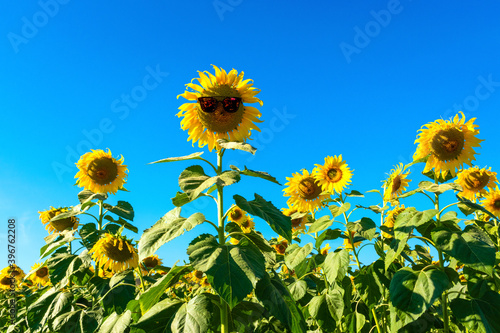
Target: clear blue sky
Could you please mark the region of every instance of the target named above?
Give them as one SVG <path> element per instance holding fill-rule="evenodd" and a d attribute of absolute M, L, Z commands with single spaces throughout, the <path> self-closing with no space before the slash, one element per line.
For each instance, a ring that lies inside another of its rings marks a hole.
<path fill-rule="evenodd" d="M 498 22 L 499 3 L 495 1 L 472 3 L 446 1 L 431 4 L 416 0 L 355 2 L 349 1 L 266 1 L 232 0 L 200 1 L 42 1 L 4 2 L 0 5 L 0 89 L 1 93 L 0 214 L 4 226 L 0 230 L 1 247 L 6 246 L 7 218 L 17 218 L 17 262 L 26 272 L 38 260 L 39 250 L 47 233 L 38 218 L 38 211 L 60 206 L 76 205 L 79 188 L 74 186 L 75 163 L 79 156 L 90 149 L 111 149 L 114 155 L 123 154 L 129 170 L 127 188 L 132 192 L 112 196 L 109 201 L 126 200 L 135 207 L 135 222 L 141 233 L 174 207 L 169 199 L 178 191 L 177 176 L 189 163 L 150 165 L 146 163 L 167 157 L 187 155 L 201 149 L 190 144 L 175 115 L 184 99 L 175 99 L 200 69 L 212 71 L 211 64 L 244 72 L 261 89 L 263 130 L 251 143 L 259 149 L 255 157 L 238 152 L 227 152 L 224 163 L 269 172 L 282 183 L 294 172 L 323 163 L 324 157 L 341 154 L 354 171 L 351 189 L 365 191 L 379 187 L 394 164 L 410 162 L 418 129 L 424 124 L 442 117 L 446 119 L 462 109 L 468 118 L 477 116 L 483 142 L 476 163 L 500 172 L 498 114 L 500 107 L 500 26 Z M 246 178 L 225 192 L 228 208 L 235 192 L 251 200 L 255 191 L 282 208 L 286 201 L 279 185 Z M 186 245 L 200 232 L 212 232 L 211 227 L 200 226 L 157 251 L 167 266 L 186 258 Z M 200 211 L 215 220 L 215 207 L 207 200 L 185 207 L 183 216 Z M 378 197 L 370 193 L 366 198 L 357 202 L 364 205 L 377 204 Z M 410 185 L 416 186 L 422 166 L 415 166 Z M 257 228 L 270 238 L 274 233 L 257 219 Z M 7 266 L 6 253 L 1 249 L 0 266 Z M 367 262 L 372 248 L 365 248 Z M 215 156 L 202 149 L 213 162 Z"/>

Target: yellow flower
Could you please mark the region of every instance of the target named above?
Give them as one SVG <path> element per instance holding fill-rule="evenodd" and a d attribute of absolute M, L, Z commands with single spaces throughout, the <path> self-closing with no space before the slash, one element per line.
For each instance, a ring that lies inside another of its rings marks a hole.
<path fill-rule="evenodd" d="M 464 163 L 470 166 L 472 165 L 471 161 L 475 160 L 475 152 L 473 147 L 479 147 L 482 140 L 475 137 L 480 131 L 476 129 L 477 125 L 473 124 L 475 117 L 465 123 L 465 117 L 461 111 L 462 118 L 460 120 L 458 114 L 454 117 L 453 121 L 439 119 L 424 126 L 419 131 L 421 132 L 415 143 L 419 144 L 413 158 L 416 160 L 429 156 L 423 172 L 425 173 L 433 169 L 438 177 L 441 174 L 444 178 L 449 172 L 454 178 L 457 168 L 462 168 Z"/>
<path fill-rule="evenodd" d="M 500 218 L 500 191 L 498 187 L 494 190 L 489 191 L 486 195 L 484 195 L 482 202 L 481 202 L 485 209 L 492 213 L 494 215 L 498 218 Z"/>
<path fill-rule="evenodd" d="M 228 220 L 236 223 L 239 224 L 246 219 L 246 212 L 237 206 L 233 206 L 229 212 L 228 215 Z"/>
<path fill-rule="evenodd" d="M 189 280 L 197 284 L 202 285 L 204 276 L 204 272 L 203 272 L 199 270 L 195 270 L 190 273 L 189 274 Z"/>
<path fill-rule="evenodd" d="M 327 255 L 330 248 L 331 248 L 328 242 L 323 249 L 320 249 L 320 254 L 324 256 L 326 256 Z"/>
<path fill-rule="evenodd" d="M 5 274 L 1 273 L 3 274 L 0 274 L 0 289 L 5 290 L 9 290 L 11 287 L 13 281 L 9 275 Z M 16 286 L 17 287 L 18 287 L 17 283 Z"/>
<path fill-rule="evenodd" d="M 232 245 L 237 245 L 239 242 L 239 240 L 234 238 L 232 238 L 229 240 Z"/>
<path fill-rule="evenodd" d="M 105 270 L 103 269 L 99 269 L 98 274 L 98 276 L 104 279 L 110 279 L 114 274 L 109 268 Z M 91 265 L 89 268 L 92 273 L 95 274 L 95 271 L 93 267 Z"/>
<path fill-rule="evenodd" d="M 332 194 L 335 192 L 339 194 L 342 193 L 343 189 L 351 183 L 352 173 L 345 161 L 342 160 L 342 155 L 334 156 L 335 157 L 327 156 L 323 165 L 316 164 L 317 168 L 315 168 L 314 177 L 317 181 L 324 192 L 328 192 Z"/>
<path fill-rule="evenodd" d="M 262 122 L 258 119 L 261 115 L 260 111 L 254 107 L 243 105 L 249 103 L 259 103 L 261 107 L 264 103 L 255 96 L 261 91 L 253 87 L 252 79 L 243 80 L 243 72 L 238 73 L 234 68 L 228 72 L 213 65 L 215 76 L 207 71 L 203 72 L 197 71 L 200 77 L 192 80 L 197 80 L 200 85 L 188 82 L 186 90 L 181 96 L 192 102 L 183 104 L 179 107 L 180 111 L 177 115 L 181 119 L 181 128 L 188 131 L 188 141 L 197 142 L 200 148 L 208 145 L 210 152 L 214 149 L 219 150 L 218 139 L 226 139 L 230 141 L 244 142 L 251 134 L 251 129 L 260 130 L 255 123 Z"/>
<path fill-rule="evenodd" d="M 6 267 L 0 271 L 0 289 L 11 289 L 11 284 L 15 284 L 15 289 L 19 289 L 24 278 L 25 274 L 23 270 L 15 264 L 13 264 Z"/>
<path fill-rule="evenodd" d="M 393 232 L 394 224 L 396 219 L 399 214 L 405 210 L 405 206 L 401 205 L 400 207 L 396 207 L 387 213 L 384 224 L 383 225 L 388 228 L 390 232 Z M 384 238 L 393 238 L 392 234 L 382 231 L 382 234 Z"/>
<path fill-rule="evenodd" d="M 274 245 L 272 245 L 278 254 L 283 255 L 285 254 L 286 249 L 288 246 L 288 241 L 282 237 L 280 236 L 279 236 L 276 244 Z"/>
<path fill-rule="evenodd" d="M 239 225 L 244 233 L 249 233 L 254 229 L 255 225 L 255 224 L 253 221 L 253 219 L 247 216 L 246 219 L 239 223 Z"/>
<path fill-rule="evenodd" d="M 460 274 L 462 275 L 459 275 L 459 278 L 462 283 L 466 283 L 467 281 L 467 279 L 466 279 L 464 274 Z"/>
<path fill-rule="evenodd" d="M 153 270 L 156 266 L 161 265 L 163 264 L 162 260 L 157 256 L 159 255 L 154 254 L 143 259 L 140 266 L 143 273 L 145 275 L 149 274 L 151 270 Z"/>
<path fill-rule="evenodd" d="M 38 284 L 42 286 L 46 286 L 50 284 L 48 267 L 44 266 L 42 266 L 42 264 L 37 263 L 32 267 L 32 271 L 36 269 L 37 269 L 36 272 L 32 273 L 29 278 L 33 283 L 34 285 Z"/>
<path fill-rule="evenodd" d="M 129 268 L 133 268 L 138 267 L 138 256 L 135 249 L 131 244 L 130 241 L 121 236 L 117 236 L 107 233 L 106 233 L 103 238 L 99 239 L 89 252 L 92 256 L 93 260 L 97 263 L 97 265 L 105 270 L 109 269 L 114 273 L 120 272 Z"/>
<path fill-rule="evenodd" d="M 402 163 L 401 163 L 392 170 L 391 169 L 391 173 L 389 177 L 385 182 L 384 186 L 384 201 L 389 202 L 393 201 L 406 190 L 406 188 L 411 180 L 406 179 L 410 172 L 403 173 L 404 169 Z"/>
<path fill-rule="evenodd" d="M 460 171 L 457 175 L 456 183 L 462 186 L 463 190 L 462 192 L 458 194 L 458 195 L 473 201 L 479 196 L 486 194 L 486 190 L 488 187 L 491 191 L 495 186 L 495 182 L 498 182 L 496 175 L 497 173 L 491 171 L 491 168 L 488 169 L 484 168 L 481 169 L 477 166 L 468 169 Z"/>
<path fill-rule="evenodd" d="M 350 239 L 349 238 L 345 238 L 344 241 L 344 245 L 345 249 L 353 249 L 353 247 Z M 354 248 L 359 246 L 360 245 L 362 241 L 359 241 L 354 243 Z M 356 233 L 351 231 L 350 233 L 352 238 L 354 238 L 354 234 Z"/>
<path fill-rule="evenodd" d="M 293 232 L 298 231 L 304 231 L 306 227 L 305 225 L 307 222 L 307 216 L 303 216 L 299 218 L 293 218 L 291 219 L 292 229 Z M 287 207 L 289 208 L 283 208 L 282 211 L 283 215 L 291 217 L 294 213 L 297 213 L 297 210 L 292 206 Z"/>
<path fill-rule="evenodd" d="M 75 216 L 73 216 L 49 222 L 51 219 L 60 214 L 68 211 L 68 208 L 57 208 L 51 207 L 50 210 L 43 211 L 39 211 L 39 217 L 42 223 L 46 226 L 46 230 L 50 233 L 58 233 L 63 231 L 67 229 L 71 229 L 75 230 L 78 226 L 80 220 Z"/>
<path fill-rule="evenodd" d="M 294 207 L 301 212 L 313 212 L 323 206 L 322 201 L 330 197 L 328 194 L 322 194 L 322 190 L 317 180 L 305 169 L 302 170 L 302 174 L 298 173 L 293 174 L 292 177 L 285 177 L 289 181 L 284 185 L 288 186 L 284 190 L 284 196 L 288 196 L 291 197 L 287 200 L 287 204 Z"/>
<path fill-rule="evenodd" d="M 93 150 L 81 156 L 79 160 L 76 164 L 79 170 L 75 177 L 78 178 L 76 184 L 84 189 L 89 190 L 95 193 L 111 193 L 115 194 L 119 189 L 122 189 L 126 181 L 128 171 L 127 166 L 122 164 L 124 160 L 123 156 L 118 159 L 113 158 L 110 150 L 108 148 L 108 152 L 101 150 Z"/>

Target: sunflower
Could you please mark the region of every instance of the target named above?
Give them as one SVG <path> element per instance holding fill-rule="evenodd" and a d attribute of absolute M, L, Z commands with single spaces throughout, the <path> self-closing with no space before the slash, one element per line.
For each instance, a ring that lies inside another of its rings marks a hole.
<path fill-rule="evenodd" d="M 272 245 L 275 249 L 278 254 L 283 255 L 285 254 L 286 249 L 288 246 L 288 242 L 287 240 L 280 236 L 279 236 L 276 244 L 274 245 Z"/>
<path fill-rule="evenodd" d="M 46 286 L 50 284 L 49 275 L 49 271 L 47 267 L 46 266 L 42 266 L 42 264 L 37 263 L 32 267 L 32 271 L 36 270 L 35 272 L 31 274 L 29 278 L 33 283 L 34 285 L 38 284 L 42 286 Z"/>
<path fill-rule="evenodd" d="M 348 238 L 345 238 L 344 241 L 344 245 L 345 249 L 353 249 L 353 247 L 350 239 Z M 361 243 L 363 241 L 359 241 L 354 243 L 354 248 L 358 247 Z M 353 239 L 354 237 L 355 232 L 351 231 L 350 234 Z M 345 235 L 348 237 L 347 234 Z"/>
<path fill-rule="evenodd" d="M 98 276 L 104 279 L 111 279 L 109 278 L 113 277 L 114 273 L 109 268 L 105 270 L 103 269 L 99 269 L 98 274 Z M 93 267 L 91 265 L 89 268 L 91 272 L 95 275 L 95 271 Z"/>
<path fill-rule="evenodd" d="M 247 216 L 246 219 L 239 223 L 239 225 L 244 233 L 249 233 L 254 229 L 255 225 L 255 224 L 253 221 L 253 219 Z"/>
<path fill-rule="evenodd" d="M 401 207 L 396 207 L 387 213 L 384 224 L 382 225 L 388 228 L 390 233 L 385 233 L 387 232 L 382 231 L 382 234 L 384 238 L 393 238 L 393 235 L 392 235 L 394 227 L 395 221 L 398 215 L 406 209 L 404 205 L 399 206 Z"/>
<path fill-rule="evenodd" d="M 46 225 L 46 230 L 50 233 L 58 233 L 63 231 L 67 229 L 71 229 L 75 230 L 78 226 L 80 220 L 75 216 L 73 216 L 62 219 L 51 221 L 50 220 L 56 216 L 62 213 L 68 212 L 68 208 L 56 208 L 52 207 L 48 210 L 44 211 L 39 211 L 39 217 L 42 223 Z"/>
<path fill-rule="evenodd" d="M 239 224 L 246 219 L 246 212 L 237 206 L 233 206 L 230 210 L 228 214 L 228 220 L 236 223 Z"/>
<path fill-rule="evenodd" d="M 125 184 L 128 170 L 126 165 L 123 165 L 124 158 L 122 156 L 118 159 L 113 158 L 110 150 L 108 148 L 108 152 L 101 150 L 93 150 L 81 156 L 79 160 L 76 164 L 79 170 L 75 177 L 78 178 L 76 184 L 77 185 L 95 193 L 111 193 L 115 194 L 119 189 L 123 189 L 123 185 Z"/>
<path fill-rule="evenodd" d="M 2 273 L 1 275 L 0 273 L 0 289 L 5 290 L 9 290 L 11 287 L 13 280 L 10 275 Z M 17 283 L 16 282 L 15 286 L 18 287 Z M 15 282 L 15 279 L 14 280 Z"/>
<path fill-rule="evenodd" d="M 318 181 L 307 170 L 303 169 L 302 174 L 298 173 L 293 174 L 292 177 L 285 177 L 289 181 L 284 185 L 289 186 L 284 189 L 284 196 L 288 196 L 290 197 L 287 201 L 287 205 L 296 207 L 297 210 L 301 212 L 313 212 L 323 206 L 322 200 L 329 198 L 330 194 L 323 194 Z"/>
<path fill-rule="evenodd" d="M 192 80 L 197 80 L 199 84 L 188 83 L 185 93 L 179 95 L 192 102 L 182 104 L 179 108 L 180 112 L 176 114 L 181 119 L 181 128 L 188 131 L 188 141 L 197 142 L 200 148 L 208 145 L 209 151 L 221 149 L 216 140 L 221 139 L 243 142 L 250 137 L 252 129 L 261 130 L 254 124 L 262 121 L 258 119 L 261 115 L 260 111 L 254 107 L 243 105 L 247 103 L 259 103 L 261 107 L 264 103 L 255 96 L 261 91 L 253 87 L 252 79 L 243 80 L 243 72 L 238 73 L 234 68 L 228 72 L 213 65 L 215 76 L 207 71 L 203 72 L 197 71 L 200 77 Z M 203 111 L 198 99 L 205 97 L 215 97 L 210 101 L 212 110 L 208 112 Z M 224 102 L 226 98 L 231 99 L 232 106 L 237 109 L 234 110 Z"/>
<path fill-rule="evenodd" d="M 325 256 L 329 253 L 328 252 L 331 248 L 329 244 L 330 243 L 327 243 L 324 248 L 320 249 L 320 254 L 324 256 Z"/>
<path fill-rule="evenodd" d="M 162 264 L 163 263 L 161 259 L 156 254 L 147 257 L 142 260 L 141 265 L 141 269 L 144 275 L 147 275 L 151 270 L 157 266 Z"/>
<path fill-rule="evenodd" d="M 13 264 L 6 267 L 0 271 L 0 289 L 10 289 L 12 284 L 14 284 L 17 290 L 19 288 L 25 276 L 25 274 L 23 270 L 15 264 Z"/>
<path fill-rule="evenodd" d="M 474 123 L 475 117 L 466 122 L 464 114 L 461 111 L 462 118 L 457 114 L 452 121 L 439 119 L 424 126 L 419 131 L 421 132 L 415 142 L 419 144 L 413 158 L 417 160 L 428 156 L 427 162 L 423 172 L 425 173 L 434 168 L 435 173 L 438 177 L 441 173 L 444 178 L 449 172 L 454 178 L 457 168 L 462 168 L 464 163 L 470 166 L 472 165 L 471 161 L 476 159 L 474 156 L 476 153 L 472 147 L 480 147 L 480 142 L 485 141 L 475 137 L 479 132 Z"/>
<path fill-rule="evenodd" d="M 307 222 L 307 217 L 305 214 L 304 216 L 297 218 L 292 218 L 291 220 L 292 230 L 293 232 L 300 231 L 300 232 L 304 231 L 306 227 L 305 225 Z M 284 208 L 282 209 L 282 213 L 286 216 L 287 216 L 291 217 L 293 214 L 298 213 L 296 209 L 292 207 L 294 206 L 289 206 L 288 208 Z"/>
<path fill-rule="evenodd" d="M 475 197 L 481 196 L 487 193 L 485 188 L 489 188 L 491 191 L 495 186 L 495 182 L 498 182 L 496 175 L 497 173 L 491 171 L 491 168 L 488 169 L 484 168 L 480 169 L 478 166 L 474 166 L 474 167 L 461 171 L 457 174 L 457 178 L 456 182 L 463 187 L 463 191 L 458 195 L 473 201 L 477 198 Z"/>
<path fill-rule="evenodd" d="M 498 187 L 494 190 L 492 190 L 487 193 L 483 198 L 482 205 L 490 212 L 498 218 L 500 218 L 500 190 Z"/>
<path fill-rule="evenodd" d="M 324 192 L 328 192 L 332 194 L 335 192 L 338 194 L 342 193 L 343 189 L 351 183 L 352 173 L 345 161 L 342 160 L 342 155 L 334 156 L 335 157 L 327 156 L 325 159 L 324 165 L 315 164 L 319 168 L 315 168 L 314 177 L 317 181 Z"/>
<path fill-rule="evenodd" d="M 384 189 L 384 201 L 388 202 L 392 202 L 396 200 L 398 196 L 402 194 L 404 190 L 405 191 L 409 184 L 410 180 L 406 178 L 410 172 L 403 173 L 405 169 L 401 163 L 393 169 L 392 169 L 388 179 L 385 182 L 383 187 Z"/>
<path fill-rule="evenodd" d="M 138 267 L 138 256 L 135 249 L 132 245 L 131 242 L 124 237 L 106 233 L 103 238 L 99 239 L 89 252 L 96 263 L 100 267 L 104 270 L 110 269 L 114 273 L 120 272 L 129 268 L 133 268 Z"/>
<path fill-rule="evenodd" d="M 197 284 L 202 285 L 204 276 L 204 272 L 199 270 L 195 270 L 190 273 L 189 274 L 189 280 Z"/>

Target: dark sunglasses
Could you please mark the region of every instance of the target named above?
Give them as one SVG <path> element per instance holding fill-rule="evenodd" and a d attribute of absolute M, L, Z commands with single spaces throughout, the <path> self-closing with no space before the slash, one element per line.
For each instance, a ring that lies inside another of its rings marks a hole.
<path fill-rule="evenodd" d="M 222 100 L 218 100 L 214 97 L 198 97 L 198 101 L 200 104 L 201 109 L 205 112 L 210 113 L 214 112 L 217 108 L 219 103 L 222 103 L 223 107 L 226 112 L 233 113 L 238 110 L 241 103 L 241 98 L 237 97 L 226 97 Z M 216 97 L 222 97 L 221 95 Z"/>

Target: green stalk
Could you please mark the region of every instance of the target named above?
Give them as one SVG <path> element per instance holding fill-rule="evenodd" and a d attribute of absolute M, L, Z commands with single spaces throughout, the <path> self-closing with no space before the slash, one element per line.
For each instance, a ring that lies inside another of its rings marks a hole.
<path fill-rule="evenodd" d="M 375 322 L 377 330 L 378 333 L 381 333 L 381 331 L 378 321 L 378 317 L 377 319 L 376 313 L 374 308 L 372 308 L 372 313 L 374 317 Z"/>
<path fill-rule="evenodd" d="M 444 327 L 444 331 L 445 333 L 449 333 L 449 318 L 447 300 L 447 293 L 446 289 L 441 297 Z M 440 225 L 440 216 L 441 212 L 439 208 L 439 194 L 435 193 L 435 199 L 434 201 L 435 205 L 435 209 L 439 212 L 436 216 L 436 222 L 438 228 Z M 442 251 L 438 248 L 438 252 L 439 262 L 441 268 L 444 272 L 444 260 Z M 436 174 L 434 174 L 435 183 L 438 184 Z"/>
<path fill-rule="evenodd" d="M 99 211 L 98 226 L 98 236 L 100 236 L 100 232 L 102 228 L 103 212 L 103 200 L 101 199 L 102 200 L 98 200 Z M 99 267 L 96 261 L 95 268 L 95 276 L 99 276 Z"/>
<path fill-rule="evenodd" d="M 225 230 L 224 226 L 223 195 L 223 186 L 217 185 L 217 193 L 218 198 L 217 202 L 218 218 L 218 232 L 219 244 L 221 245 L 225 244 Z M 221 333 L 229 333 L 228 315 L 228 311 L 227 306 L 225 300 L 221 297 L 220 299 Z M 225 150 L 221 150 L 217 155 L 217 175 L 220 175 L 222 172 L 222 157 Z"/>

